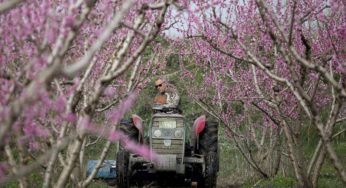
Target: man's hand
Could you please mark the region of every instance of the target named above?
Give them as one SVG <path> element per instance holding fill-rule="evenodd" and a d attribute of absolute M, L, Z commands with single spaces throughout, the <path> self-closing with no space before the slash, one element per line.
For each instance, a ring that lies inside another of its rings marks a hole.
<path fill-rule="evenodd" d="M 154 100 L 154 104 L 161 104 L 161 105 L 166 103 L 167 102 L 166 97 L 166 95 L 159 95 L 155 97 Z"/>

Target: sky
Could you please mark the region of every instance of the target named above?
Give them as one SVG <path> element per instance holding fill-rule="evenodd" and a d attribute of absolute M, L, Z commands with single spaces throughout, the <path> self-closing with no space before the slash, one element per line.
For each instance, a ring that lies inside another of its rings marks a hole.
<path fill-rule="evenodd" d="M 202 17 L 200 13 L 199 14 L 198 6 L 194 3 L 192 2 L 188 9 L 180 10 L 178 10 L 175 6 L 171 6 L 169 11 L 170 11 L 171 16 L 166 17 L 167 25 L 167 26 L 173 24 L 171 23 L 175 23 L 169 29 L 164 31 L 164 34 L 170 38 L 175 39 L 184 37 L 182 33 L 177 30 L 177 28 L 182 29 L 186 31 L 188 28 L 188 24 L 189 12 L 193 12 L 201 16 L 197 16 L 200 18 Z M 231 7 L 226 5 L 225 7 L 221 7 L 220 5 L 213 5 L 215 6 L 211 6 L 205 11 L 210 17 L 212 14 L 212 8 L 216 8 L 215 9 L 216 14 L 220 17 L 223 22 L 227 22 L 228 17 L 227 19 L 228 14 L 227 13 L 227 9 Z M 230 5 L 231 1 L 224 1 L 224 3 Z M 210 3 L 208 2 L 209 4 L 213 3 L 211 0 Z M 242 4 L 244 3 L 239 3 Z"/>

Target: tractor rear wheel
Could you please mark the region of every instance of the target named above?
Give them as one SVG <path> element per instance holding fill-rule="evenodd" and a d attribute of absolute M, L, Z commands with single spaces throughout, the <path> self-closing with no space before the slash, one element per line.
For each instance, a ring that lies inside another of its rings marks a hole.
<path fill-rule="evenodd" d="M 117 162 L 116 171 L 117 187 L 120 188 L 129 188 L 130 186 L 130 181 L 129 162 L 129 152 L 122 148 L 118 151 L 116 161 Z"/>
<path fill-rule="evenodd" d="M 218 144 L 218 123 L 214 122 L 207 122 L 205 129 L 204 129 L 199 138 L 199 145 L 200 153 L 204 155 L 205 159 L 205 172 L 203 176 L 198 184 L 199 185 L 198 187 L 208 188 L 212 188 L 216 187 L 217 179 L 217 173 L 219 170 L 219 165 Z"/>
<path fill-rule="evenodd" d="M 202 131 L 199 137 L 199 148 L 202 153 L 205 152 L 217 152 L 218 150 L 218 123 L 216 122 L 207 122 L 206 125 L 205 129 Z"/>
<path fill-rule="evenodd" d="M 131 167 L 129 167 L 129 163 L 130 153 L 125 149 L 125 145 L 123 141 L 120 140 L 119 150 L 118 150 L 116 158 L 116 173 L 117 187 L 120 188 L 129 188 L 130 186 L 131 172 Z M 134 142 L 138 142 L 139 134 L 139 132 L 137 128 L 136 128 L 131 120 L 122 120 L 120 123 L 118 130 L 124 133 L 130 140 Z"/>
<path fill-rule="evenodd" d="M 138 130 L 134 125 L 132 121 L 133 120 L 122 120 L 120 123 L 118 130 L 122 132 L 130 138 L 128 139 L 130 139 L 135 142 L 138 142 L 139 131 Z"/>

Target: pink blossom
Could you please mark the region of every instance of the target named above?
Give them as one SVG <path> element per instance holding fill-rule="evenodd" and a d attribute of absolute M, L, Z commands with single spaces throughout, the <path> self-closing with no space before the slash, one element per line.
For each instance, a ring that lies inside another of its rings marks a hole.
<path fill-rule="evenodd" d="M 53 106 L 55 111 L 59 113 L 63 113 L 65 110 L 66 102 L 67 102 L 64 96 L 59 96 L 54 103 L 54 105 Z"/>
<path fill-rule="evenodd" d="M 1 162 L 0 165 L 0 177 L 4 177 L 7 173 L 8 175 L 8 170 L 10 166 L 8 166 L 10 165 L 4 162 Z"/>
<path fill-rule="evenodd" d="M 137 100 L 137 95 L 134 91 L 134 93 L 130 93 L 127 98 L 124 99 L 117 108 L 112 109 L 108 114 L 107 112 L 107 117 L 108 121 L 113 122 L 111 123 L 117 124 L 127 111 L 134 105 L 136 98 Z"/>
<path fill-rule="evenodd" d="M 30 150 L 34 151 L 39 149 L 40 147 L 39 143 L 35 141 L 30 141 L 29 144 L 29 150 Z"/>
<path fill-rule="evenodd" d="M 112 86 L 108 87 L 107 87 L 104 93 L 105 95 L 109 97 L 113 97 L 115 94 L 117 90 L 115 87 L 110 87 Z"/>
<path fill-rule="evenodd" d="M 64 120 L 70 123 L 75 123 L 77 120 L 77 116 L 75 114 L 71 113 L 68 114 L 63 117 Z"/>
<path fill-rule="evenodd" d="M 113 141 L 111 142 L 117 141 L 124 137 L 125 136 L 121 133 L 123 132 L 113 131 L 111 132 L 110 133 L 108 139 L 108 140 Z"/>
<path fill-rule="evenodd" d="M 145 159 L 150 160 L 154 160 L 154 162 L 157 158 L 157 155 L 151 150 L 150 149 L 147 145 L 143 145 L 139 144 L 136 143 L 131 140 L 127 139 L 129 140 L 123 140 L 124 145 L 125 143 L 125 148 L 130 151 L 134 153 L 138 154 L 144 157 Z"/>
<path fill-rule="evenodd" d="M 68 28 L 73 27 L 75 18 L 74 17 L 70 15 L 71 16 L 66 16 L 64 19 L 64 27 Z"/>

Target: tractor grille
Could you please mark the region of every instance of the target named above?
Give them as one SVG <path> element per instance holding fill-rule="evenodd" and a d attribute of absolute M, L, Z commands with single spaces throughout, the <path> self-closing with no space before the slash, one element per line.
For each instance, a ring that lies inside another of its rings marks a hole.
<path fill-rule="evenodd" d="M 153 136 L 153 131 L 152 133 L 151 146 L 152 150 L 156 152 L 158 154 L 170 154 L 177 155 L 178 159 L 183 157 L 184 147 L 184 139 L 185 135 L 183 119 L 182 117 L 157 117 L 153 119 L 152 130 L 152 131 L 159 130 L 161 131 L 161 135 L 162 136 L 158 137 Z M 182 132 L 182 137 L 178 139 L 178 138 L 174 136 L 174 134 L 176 130 L 181 130 Z"/>
<path fill-rule="evenodd" d="M 167 139 L 152 139 L 152 149 L 158 154 L 175 154 L 179 156 L 182 156 L 183 154 L 183 139 L 177 140 L 172 140 L 168 141 Z M 169 146 L 165 146 L 168 145 L 163 142 L 170 142 L 170 144 Z"/>
<path fill-rule="evenodd" d="M 184 128 L 183 119 L 179 118 L 180 119 L 176 118 L 155 118 L 153 122 L 153 127 L 161 127 L 159 126 L 165 123 L 163 122 L 167 122 L 169 121 L 174 122 L 172 121 L 176 122 L 176 128 Z"/>

